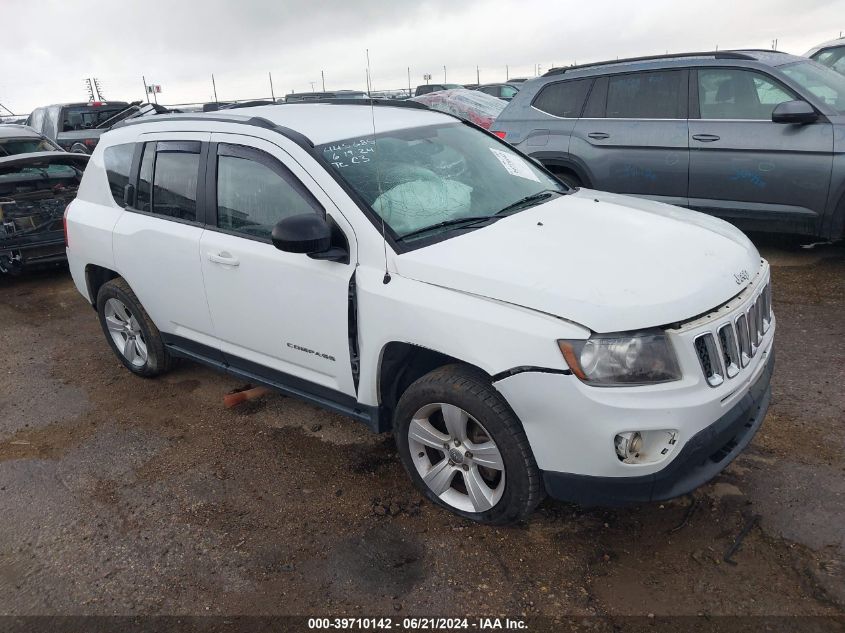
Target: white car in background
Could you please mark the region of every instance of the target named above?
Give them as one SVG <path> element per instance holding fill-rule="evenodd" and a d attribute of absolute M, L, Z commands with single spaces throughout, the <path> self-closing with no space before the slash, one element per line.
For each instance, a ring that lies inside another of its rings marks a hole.
<path fill-rule="evenodd" d="M 166 372 L 174 358 L 188 358 L 347 415 L 380 432 L 393 430 L 402 462 L 416 485 L 434 502 L 472 520 L 500 525 L 525 518 L 545 495 L 591 505 L 657 500 L 682 495 L 714 477 L 744 449 L 760 426 L 769 404 L 774 329 L 768 264 L 740 231 L 716 218 L 650 201 L 568 187 L 514 148 L 467 123 L 408 102 L 364 103 L 275 105 L 199 115 L 164 115 L 123 125 L 102 136 L 66 216 L 68 261 L 78 291 L 96 308 L 107 342 L 129 371 L 148 378 Z"/>
<path fill-rule="evenodd" d="M 821 44 L 808 51 L 804 56 L 814 60 L 844 75 L 845 75 L 845 37 L 841 37 Z"/>

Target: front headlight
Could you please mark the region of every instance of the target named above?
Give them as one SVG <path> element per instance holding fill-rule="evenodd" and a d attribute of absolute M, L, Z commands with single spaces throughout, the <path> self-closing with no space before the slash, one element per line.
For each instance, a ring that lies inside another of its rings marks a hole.
<path fill-rule="evenodd" d="M 573 373 L 584 382 L 596 386 L 629 386 L 655 384 L 679 380 L 681 375 L 675 354 L 665 333 L 652 331 L 617 335 L 595 335 L 585 340 L 559 340 L 558 344 L 565 359 Z"/>

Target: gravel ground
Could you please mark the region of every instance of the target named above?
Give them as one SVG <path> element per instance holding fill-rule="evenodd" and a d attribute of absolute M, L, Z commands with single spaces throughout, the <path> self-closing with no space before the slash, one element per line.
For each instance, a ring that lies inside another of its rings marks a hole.
<path fill-rule="evenodd" d="M 391 436 L 373 436 L 362 425 L 277 394 L 228 410 L 221 405 L 223 396 L 243 383 L 186 361 L 161 380 L 144 380 L 130 375 L 111 354 L 93 313 L 62 269 L 0 279 L 0 346 L 4 376 L 0 390 L 0 614 L 167 614 L 456 615 L 460 614 L 559 615 L 844 615 L 845 604 L 845 247 L 838 245 L 804 249 L 762 245 L 773 266 L 778 333 L 773 405 L 763 428 L 745 454 L 712 483 L 681 500 L 622 509 L 590 510 L 546 500 L 526 524 L 504 530 L 477 526 L 435 508 L 415 493 L 399 464 Z M 760 514 L 730 565 L 721 559 L 742 528 Z"/>

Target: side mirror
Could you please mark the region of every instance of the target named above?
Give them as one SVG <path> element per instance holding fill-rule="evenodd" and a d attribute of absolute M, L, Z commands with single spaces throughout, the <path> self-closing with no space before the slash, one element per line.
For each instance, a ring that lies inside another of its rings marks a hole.
<path fill-rule="evenodd" d="M 810 104 L 802 100 L 795 100 L 782 103 L 776 106 L 772 113 L 772 121 L 776 123 L 793 124 L 805 124 L 815 122 L 818 118 L 818 114 Z"/>
<path fill-rule="evenodd" d="M 311 213 L 307 213 L 288 217 L 281 220 L 274 226 L 271 235 L 273 245 L 278 249 L 284 252 L 306 254 L 313 259 L 349 263 L 349 253 L 347 249 L 332 246 L 332 227 L 328 220 L 319 215 Z"/>

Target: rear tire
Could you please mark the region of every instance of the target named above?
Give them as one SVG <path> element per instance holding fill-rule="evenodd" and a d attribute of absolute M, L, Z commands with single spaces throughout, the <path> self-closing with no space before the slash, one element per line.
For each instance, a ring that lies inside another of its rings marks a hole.
<path fill-rule="evenodd" d="M 526 518 L 544 497 L 540 474 L 523 428 L 504 399 L 481 372 L 462 365 L 449 365 L 433 371 L 414 382 L 399 399 L 394 420 L 394 432 L 401 461 L 414 483 L 428 499 L 458 515 L 480 523 L 499 525 L 513 523 Z"/>
<path fill-rule="evenodd" d="M 135 294 L 123 278 L 116 278 L 102 285 L 97 294 L 97 310 L 101 326 L 107 341 L 115 354 L 125 367 L 135 374 L 144 377 L 152 377 L 160 375 L 169 370 L 172 362 L 171 357 L 165 347 L 159 331 L 146 312 Z"/>

